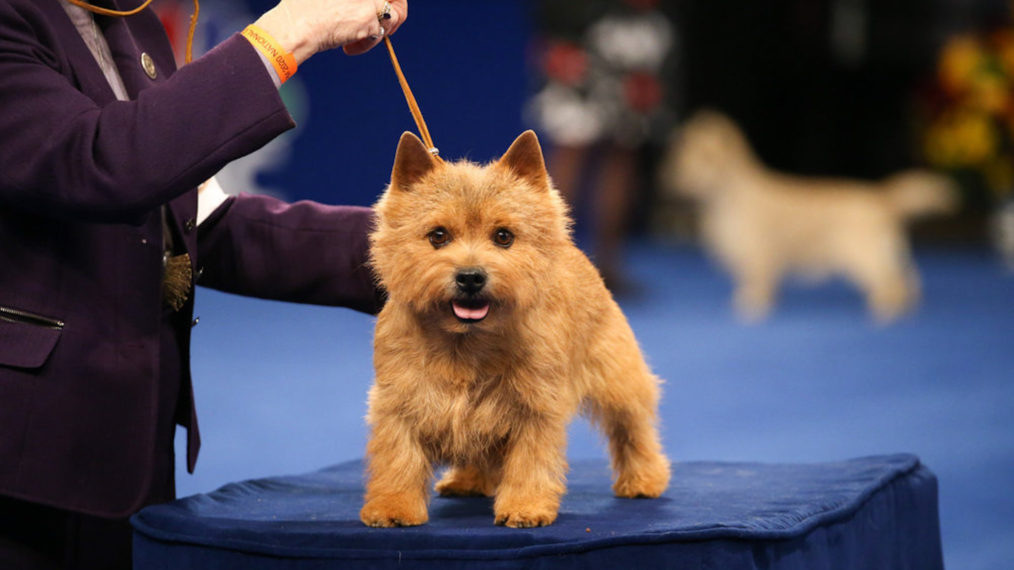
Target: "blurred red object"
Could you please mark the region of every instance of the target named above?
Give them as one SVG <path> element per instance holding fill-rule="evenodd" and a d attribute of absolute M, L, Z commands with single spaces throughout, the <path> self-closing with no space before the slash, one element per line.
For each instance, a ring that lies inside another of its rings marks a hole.
<path fill-rule="evenodd" d="M 647 113 L 659 106 L 662 102 L 663 90 L 658 78 L 652 74 L 635 72 L 625 76 L 623 83 L 625 97 L 633 110 L 642 113 Z"/>
<path fill-rule="evenodd" d="M 570 86 L 578 85 L 584 80 L 588 70 L 588 57 L 585 51 L 577 45 L 569 42 L 553 41 L 548 44 L 545 51 L 543 63 L 545 74 L 550 78 Z"/>

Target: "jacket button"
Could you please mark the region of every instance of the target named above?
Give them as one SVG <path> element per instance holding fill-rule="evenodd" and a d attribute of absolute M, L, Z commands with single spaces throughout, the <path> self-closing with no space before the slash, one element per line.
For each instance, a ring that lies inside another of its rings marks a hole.
<path fill-rule="evenodd" d="M 195 318 L 194 318 L 191 324 L 191 328 L 192 328 L 198 325 L 201 318 L 197 317 Z"/>
<path fill-rule="evenodd" d="M 187 232 L 191 232 L 195 229 L 196 225 L 196 221 L 195 218 L 190 218 L 185 221 L 184 227 Z"/>
<path fill-rule="evenodd" d="M 155 66 L 154 62 L 150 55 L 145 52 L 141 54 L 141 65 L 143 69 L 149 78 L 153 80 L 157 77 L 157 70 Z"/>

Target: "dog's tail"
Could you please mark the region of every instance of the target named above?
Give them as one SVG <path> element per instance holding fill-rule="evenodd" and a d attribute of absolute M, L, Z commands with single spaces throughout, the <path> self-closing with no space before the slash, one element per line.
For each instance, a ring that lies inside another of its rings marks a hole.
<path fill-rule="evenodd" d="M 913 218 L 936 214 L 948 214 L 957 210 L 959 201 L 957 185 L 948 177 L 925 170 L 908 170 L 889 177 L 884 183 L 889 203 L 898 214 L 906 218 Z"/>

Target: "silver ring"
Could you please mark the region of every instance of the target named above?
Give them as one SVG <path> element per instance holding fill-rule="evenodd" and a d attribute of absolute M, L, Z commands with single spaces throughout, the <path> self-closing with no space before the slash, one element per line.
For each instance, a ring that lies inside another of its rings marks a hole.
<path fill-rule="evenodd" d="M 388 20 L 392 18 L 391 11 L 392 11 L 392 7 L 389 1 L 385 1 L 382 11 L 378 13 L 378 19 L 382 21 L 384 20 Z"/>

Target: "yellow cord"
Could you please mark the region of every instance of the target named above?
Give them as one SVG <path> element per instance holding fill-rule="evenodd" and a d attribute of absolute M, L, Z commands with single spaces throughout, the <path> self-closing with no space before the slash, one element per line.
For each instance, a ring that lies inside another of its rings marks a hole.
<path fill-rule="evenodd" d="M 193 41 L 198 19 L 200 8 L 198 0 L 194 0 L 194 10 L 191 16 L 186 43 L 185 56 L 185 64 L 189 64 L 192 60 L 192 51 Z"/>
<path fill-rule="evenodd" d="M 123 11 L 104 8 L 92 5 L 82 0 L 66 0 L 70 3 L 97 14 L 107 16 L 128 16 L 136 14 L 144 10 L 147 6 L 151 4 L 153 0 L 147 0 L 140 6 L 132 10 L 127 10 Z"/>
<path fill-rule="evenodd" d="M 393 66 L 407 102 L 411 113 L 419 130 L 423 142 L 436 159 L 440 159 L 418 105 L 406 80 L 394 51 L 392 43 L 389 37 L 385 35 L 384 40 Z"/>
<path fill-rule="evenodd" d="M 82 0 L 67 0 L 69 3 L 82 8 L 96 14 L 105 16 L 122 17 L 134 15 L 142 11 L 150 5 L 153 0 L 147 0 L 137 8 L 130 10 L 114 10 L 101 7 L 90 4 Z M 190 63 L 192 60 L 192 50 L 193 40 L 196 28 L 199 11 L 199 0 L 194 0 L 194 11 L 190 19 L 190 24 L 187 37 L 185 56 L 185 63 Z"/>

